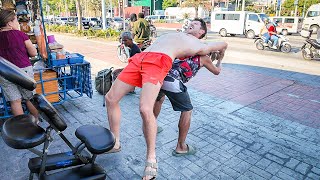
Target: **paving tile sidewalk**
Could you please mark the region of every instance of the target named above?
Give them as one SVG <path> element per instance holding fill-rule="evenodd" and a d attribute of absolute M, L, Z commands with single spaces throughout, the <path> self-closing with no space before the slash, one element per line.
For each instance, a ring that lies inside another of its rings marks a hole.
<path fill-rule="evenodd" d="M 285 78 L 275 77 L 257 72 L 254 67 L 244 70 L 237 66 L 225 65 L 223 73 L 219 76 L 213 76 L 203 69 L 189 84 L 189 90 L 195 108 L 192 117 L 192 124 L 187 138 L 187 142 L 197 147 L 198 151 L 195 156 L 183 157 L 173 157 L 171 153 L 177 142 L 177 124 L 179 113 L 173 111 L 169 102 L 165 101 L 161 114 L 158 120 L 159 124 L 165 130 L 157 136 L 157 153 L 159 161 L 159 179 L 312 179 L 320 179 L 320 146 L 319 114 L 319 86 L 307 85 L 303 82 L 294 82 Z M 122 151 L 116 154 L 102 155 L 98 156 L 97 163 L 101 164 L 108 173 L 108 179 L 139 179 L 144 167 L 145 145 L 141 127 L 141 120 L 138 110 L 139 90 L 136 94 L 128 95 L 122 100 L 121 105 L 123 113 L 121 130 L 122 146 Z M 102 96 L 95 92 L 92 99 L 85 97 L 66 102 L 56 107 L 65 118 L 69 126 L 65 132 L 72 142 L 77 143 L 74 134 L 76 128 L 84 124 L 97 124 L 108 127 L 105 109 L 102 105 Z M 2 151 L 0 156 L 2 172 L 0 175 L 0 179 L 28 179 L 27 159 L 33 155 L 25 150 L 15 150 L 7 147 L 1 139 L 0 144 Z M 66 146 L 57 137 L 55 142 L 51 146 L 51 152 L 60 152 L 66 150 Z M 305 114 L 304 119 L 300 120 L 300 114 Z M 310 112 L 305 108 L 312 110 L 313 116 L 309 116 Z M 242 77 L 238 77 L 241 70 Z M 293 108 L 304 109 L 300 111 Z M 283 102 L 284 98 L 290 99 Z M 307 101 L 303 96 L 308 97 Z M 299 102 L 294 102 L 297 98 Z"/>

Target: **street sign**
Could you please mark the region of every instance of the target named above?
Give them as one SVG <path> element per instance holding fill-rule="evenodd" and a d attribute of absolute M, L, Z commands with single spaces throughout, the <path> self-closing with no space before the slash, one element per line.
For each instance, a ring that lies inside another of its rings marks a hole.
<path fill-rule="evenodd" d="M 295 6 L 298 5 L 299 0 L 294 0 L 294 4 Z"/>

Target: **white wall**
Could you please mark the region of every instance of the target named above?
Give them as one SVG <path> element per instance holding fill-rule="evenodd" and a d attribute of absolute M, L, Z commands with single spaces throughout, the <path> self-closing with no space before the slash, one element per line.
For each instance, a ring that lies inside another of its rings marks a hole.
<path fill-rule="evenodd" d="M 165 11 L 165 15 L 174 16 L 175 16 L 182 19 L 186 13 L 189 14 L 189 18 L 195 18 L 195 8 L 193 7 L 186 7 L 182 8 L 178 7 L 168 7 Z M 198 17 L 202 18 L 208 16 L 209 16 L 209 12 L 205 10 L 201 7 L 199 7 L 198 12 Z"/>

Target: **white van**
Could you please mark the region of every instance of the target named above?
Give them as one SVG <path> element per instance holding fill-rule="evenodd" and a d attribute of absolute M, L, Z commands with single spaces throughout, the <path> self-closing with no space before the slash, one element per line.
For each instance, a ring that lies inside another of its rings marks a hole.
<path fill-rule="evenodd" d="M 302 29 L 302 25 L 303 19 L 302 17 L 298 17 L 282 16 L 279 16 L 275 17 L 269 17 L 272 22 L 278 21 L 278 25 L 276 28 L 278 33 L 279 32 L 280 32 L 284 35 L 295 33 L 299 33 Z"/>
<path fill-rule="evenodd" d="M 314 32 L 315 34 L 320 26 L 320 2 L 319 4 L 315 4 L 310 6 L 307 12 L 303 21 L 303 29 L 309 30 L 313 30 L 313 34 Z"/>
<path fill-rule="evenodd" d="M 148 15 L 150 16 L 146 16 L 145 19 L 147 20 L 151 20 L 153 22 L 161 21 L 161 20 L 166 22 L 169 23 L 174 22 L 176 20 L 176 16 L 159 15 L 158 15 Z"/>
<path fill-rule="evenodd" d="M 214 11 L 211 15 L 211 31 L 216 32 L 218 32 L 221 36 L 225 37 L 228 33 L 229 35 L 233 36 L 237 34 L 242 34 L 246 35 L 247 38 L 253 38 L 259 34 L 262 26 L 264 25 L 263 20 L 269 17 L 262 13 L 258 13 L 242 11 Z"/>

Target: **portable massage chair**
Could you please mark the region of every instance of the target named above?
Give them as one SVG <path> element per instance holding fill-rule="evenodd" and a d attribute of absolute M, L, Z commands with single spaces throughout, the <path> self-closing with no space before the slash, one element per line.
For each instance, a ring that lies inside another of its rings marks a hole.
<path fill-rule="evenodd" d="M 112 133 L 107 129 L 103 127 L 95 125 L 85 125 L 76 129 L 75 135 L 81 141 L 74 147 L 69 140 L 62 133 L 68 126 L 60 115 L 50 102 L 48 102 L 44 96 L 36 94 L 31 101 L 40 112 L 45 115 L 45 121 L 49 124 L 44 128 L 40 127 L 33 116 L 26 114 L 17 116 L 6 120 L 2 127 L 2 137 L 5 143 L 12 148 L 17 149 L 25 149 L 29 150 L 38 156 L 30 159 L 29 158 L 28 166 L 30 170 L 30 174 L 29 179 L 33 179 L 33 175 L 37 175 L 39 179 L 91 179 L 106 179 L 106 173 L 102 167 L 95 163 L 96 156 L 112 149 L 115 143 L 115 139 Z M 0 75 L 8 80 L 29 90 L 34 90 L 36 86 L 36 82 L 20 69 L 8 61 L 0 57 Z M 55 154 L 48 154 L 49 144 L 52 142 L 54 133 L 58 134 L 71 150 L 70 152 L 66 152 Z M 34 148 L 35 147 L 40 145 L 43 144 L 42 152 Z"/>

